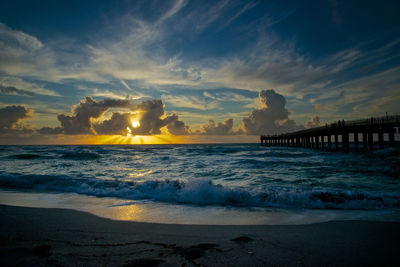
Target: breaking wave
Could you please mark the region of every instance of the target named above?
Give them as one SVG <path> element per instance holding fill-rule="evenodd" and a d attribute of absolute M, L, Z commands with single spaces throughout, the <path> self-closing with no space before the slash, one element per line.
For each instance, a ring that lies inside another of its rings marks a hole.
<path fill-rule="evenodd" d="M 263 190 L 251 191 L 239 188 L 233 188 L 215 184 L 211 181 L 202 179 L 186 182 L 179 180 L 150 180 L 142 182 L 119 180 L 102 180 L 94 177 L 78 178 L 65 175 L 28 175 L 7 173 L 0 175 L 0 187 L 12 189 L 35 190 L 43 191 L 76 193 L 99 197 L 113 197 L 132 200 L 150 200 L 168 203 L 176 203 L 198 205 L 209 205 L 243 207 L 277 207 L 281 208 L 346 209 L 374 210 L 379 209 L 400 209 L 400 193 L 384 193 L 362 192 L 326 189 L 300 189 L 293 187 L 270 186 Z"/>

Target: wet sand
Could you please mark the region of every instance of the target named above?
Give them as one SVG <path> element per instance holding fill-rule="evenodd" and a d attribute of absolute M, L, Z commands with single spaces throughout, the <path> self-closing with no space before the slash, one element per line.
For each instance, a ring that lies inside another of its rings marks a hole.
<path fill-rule="evenodd" d="M 16 207 L 0 205 L 0 266 L 42 266 L 46 265 L 63 266 L 97 266 L 101 265 L 112 266 L 332 266 L 345 265 L 400 266 L 400 222 L 337 221 L 317 224 L 280 226 L 220 226 L 159 224 L 116 221 L 102 218 L 83 212 L 71 210 Z"/>

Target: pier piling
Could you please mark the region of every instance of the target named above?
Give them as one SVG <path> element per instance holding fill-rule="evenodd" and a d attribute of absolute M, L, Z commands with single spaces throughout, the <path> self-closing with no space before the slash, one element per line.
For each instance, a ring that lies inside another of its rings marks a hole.
<path fill-rule="evenodd" d="M 375 142 L 377 142 L 377 149 L 383 149 L 388 146 L 393 147 L 399 146 L 398 141 L 395 137 L 395 133 L 400 126 L 400 115 L 393 116 L 387 116 L 350 121 L 340 121 L 322 126 L 295 132 L 276 135 L 264 135 L 260 136 L 261 145 L 270 146 L 288 146 L 306 148 L 312 148 L 333 151 L 339 151 L 341 150 L 346 152 L 350 150 L 351 136 L 353 145 L 355 151 L 372 151 L 376 149 Z M 362 139 L 362 148 L 360 145 L 360 135 Z M 374 135 L 378 137 L 374 140 Z M 325 136 L 327 144 L 325 145 Z M 333 148 L 334 141 L 334 150 Z"/>

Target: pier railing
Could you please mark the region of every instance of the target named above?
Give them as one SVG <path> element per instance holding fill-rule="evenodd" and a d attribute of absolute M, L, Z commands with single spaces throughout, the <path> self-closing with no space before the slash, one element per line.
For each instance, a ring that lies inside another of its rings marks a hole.
<path fill-rule="evenodd" d="M 277 135 L 264 135 L 260 137 L 261 144 L 269 146 L 272 145 L 280 145 L 302 147 L 307 147 L 320 148 L 330 150 L 339 150 L 348 151 L 350 147 L 350 141 L 349 134 L 354 138 L 352 144 L 355 150 L 359 150 L 359 141 L 362 141 L 365 150 L 374 150 L 376 140 L 380 150 L 386 147 L 385 136 L 387 135 L 388 146 L 397 146 L 393 135 L 400 126 L 400 114 L 389 115 L 348 121 L 340 120 L 334 122 L 328 123 L 323 126 Z M 332 145 L 332 135 L 334 138 L 334 149 Z M 377 138 L 373 137 L 377 134 Z M 324 145 L 327 141 L 327 146 Z"/>

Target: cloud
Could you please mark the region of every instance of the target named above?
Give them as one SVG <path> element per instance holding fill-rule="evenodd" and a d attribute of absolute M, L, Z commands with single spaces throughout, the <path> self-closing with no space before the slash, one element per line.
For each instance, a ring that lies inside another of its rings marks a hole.
<path fill-rule="evenodd" d="M 98 102 L 90 97 L 87 97 L 77 105 L 72 108 L 72 115 L 59 114 L 57 117 L 61 124 L 61 131 L 58 127 L 53 129 L 46 127 L 39 130 L 39 133 L 60 133 L 60 131 L 65 134 L 94 134 L 94 132 L 91 123 L 92 119 L 98 118 L 104 114 L 109 108 L 128 108 L 132 105 L 129 100 L 110 99 L 105 99 Z"/>
<path fill-rule="evenodd" d="M 191 133 L 189 127 L 182 120 L 181 122 L 176 114 L 166 115 L 164 111 L 164 105 L 161 100 L 148 100 L 137 103 L 133 103 L 129 100 L 113 99 L 105 99 L 101 101 L 97 101 L 90 97 L 87 97 L 72 108 L 72 115 L 60 114 L 57 117 L 61 124 L 61 126 L 53 128 L 49 127 L 44 127 L 36 131 L 41 134 L 56 134 L 79 135 L 93 135 L 97 134 L 102 135 L 156 135 L 162 133 L 161 128 L 166 127 L 169 133 L 175 135 L 183 135 Z M 103 118 L 103 115 L 111 108 L 121 108 L 129 110 L 129 112 L 113 112 L 110 118 Z M 139 122 L 135 126 L 133 122 Z"/>
<path fill-rule="evenodd" d="M 272 89 L 270 90 L 262 90 L 259 94 L 260 108 L 252 111 L 249 116 L 242 120 L 241 128 L 243 132 L 250 135 L 273 134 L 297 130 L 302 128 L 301 126 L 297 126 L 295 122 L 289 119 L 289 111 L 285 108 L 286 102 L 285 98 Z"/>
<path fill-rule="evenodd" d="M 229 118 L 230 119 L 226 119 L 222 122 L 220 122 L 216 124 L 213 120 L 209 120 L 208 124 L 202 126 L 200 131 L 196 132 L 204 135 L 231 135 L 239 133 L 233 130 L 233 119 Z"/>
<path fill-rule="evenodd" d="M 100 97 L 116 99 L 121 99 L 119 100 L 128 99 L 137 99 L 141 97 L 133 97 L 128 94 L 124 94 L 120 92 L 116 93 L 109 90 L 101 90 L 97 88 L 93 88 L 92 90 L 92 94 L 91 95 L 95 97 Z"/>
<path fill-rule="evenodd" d="M 211 98 L 207 95 L 208 94 L 204 95 L 206 99 L 193 96 L 173 95 L 168 95 L 164 94 L 161 96 L 164 101 L 174 107 L 188 108 L 200 110 L 205 110 L 216 109 L 219 107 L 217 102 L 215 98 Z M 207 101 L 207 99 L 212 99 L 211 101 Z"/>
<path fill-rule="evenodd" d="M 208 92 L 204 92 L 203 95 L 204 97 L 212 99 L 217 101 L 224 102 L 238 102 L 251 103 L 255 100 L 252 98 L 246 97 L 240 94 L 232 92 L 212 92 L 214 93 Z"/>
<path fill-rule="evenodd" d="M 202 125 L 200 130 L 196 131 L 195 134 L 208 135 L 227 135 L 244 134 L 251 135 L 272 134 L 299 130 L 304 128 L 304 127 L 295 123 L 295 121 L 289 118 L 289 111 L 285 108 L 286 100 L 283 95 L 278 94 L 272 89 L 270 90 L 263 90 L 259 92 L 259 108 L 252 111 L 249 116 L 242 119 L 242 123 L 237 130 L 233 129 L 233 119 L 229 118 L 216 124 L 213 120 L 209 120 L 208 125 Z M 205 94 L 209 97 L 214 97 L 208 93 Z"/>
<path fill-rule="evenodd" d="M 41 85 L 34 82 L 30 82 L 17 77 L 13 77 L 7 76 L 6 77 L 2 77 L 0 80 L 0 84 L 4 87 L 13 87 L 18 90 L 17 91 L 13 90 L 15 94 L 23 94 L 32 96 L 35 95 L 45 95 L 54 96 L 58 96 L 60 95 L 51 90 L 45 88 Z"/>
<path fill-rule="evenodd" d="M 306 122 L 305 127 L 306 128 L 312 128 L 317 127 L 321 125 L 320 117 L 318 116 L 313 116 L 311 120 Z"/>
<path fill-rule="evenodd" d="M 234 15 L 225 23 L 225 25 L 229 25 L 231 22 L 235 20 L 248 10 L 254 7 L 259 3 L 256 2 L 248 2 Z"/>
<path fill-rule="evenodd" d="M 161 23 L 168 19 L 172 17 L 180 11 L 187 3 L 185 0 L 177 0 L 173 5 L 157 22 L 157 23 Z"/>
<path fill-rule="evenodd" d="M 101 123 L 93 124 L 93 127 L 96 133 L 102 135 L 127 135 L 132 127 L 132 114 L 130 113 L 125 113 L 113 112 L 111 118 L 103 121 Z M 128 127 L 130 127 L 129 129 L 128 131 Z"/>
<path fill-rule="evenodd" d="M 190 132 L 189 127 L 184 122 L 180 121 L 176 114 L 169 115 L 165 115 L 164 106 L 161 100 L 146 100 L 138 104 L 134 104 L 130 107 L 131 113 L 122 113 L 114 112 L 109 120 L 108 119 L 93 125 L 94 128 L 97 134 L 114 134 L 127 135 L 128 133 L 134 135 L 154 135 L 161 134 L 161 128 L 166 127 L 169 132 L 174 135 L 184 135 Z M 135 120 L 139 123 L 136 125 L 132 124 Z"/>
<path fill-rule="evenodd" d="M 176 114 L 172 114 L 165 119 L 168 131 L 172 134 L 175 135 L 187 135 L 191 133 L 189 126 L 184 123 L 184 122 L 179 120 L 178 116 Z"/>
<path fill-rule="evenodd" d="M 10 86 L 5 86 L 1 84 L 0 85 L 0 93 L 10 95 L 8 94 L 22 95 L 31 96 L 35 95 L 35 94 L 29 91 L 18 89 L 14 87 Z"/>
<path fill-rule="evenodd" d="M 63 132 L 63 128 L 61 127 L 54 127 L 56 128 L 48 127 L 43 127 L 39 129 L 36 131 L 40 134 L 47 135 L 62 134 Z"/>
<path fill-rule="evenodd" d="M 8 106 L 0 109 L 0 134 L 20 134 L 31 133 L 34 131 L 21 124 L 21 121 L 31 117 L 30 111 L 24 106 L 20 106 L 12 105 L 13 106 Z"/>
<path fill-rule="evenodd" d="M 54 70 L 54 58 L 52 53 L 40 40 L 33 36 L 23 32 L 9 28 L 4 24 L 0 22 L 0 74 L 15 75 L 23 75 L 32 76 L 44 72 L 48 74 L 50 71 Z"/>
<path fill-rule="evenodd" d="M 21 31 L 14 30 L 8 27 L 4 24 L 0 22 L 0 33 L 1 39 L 0 45 L 3 47 L 14 47 L 15 51 L 24 50 L 33 51 L 38 50 L 43 47 L 43 46 L 42 42 L 35 37 L 25 33 Z"/>
<path fill-rule="evenodd" d="M 334 106 L 333 104 L 328 105 L 324 105 L 319 103 L 315 104 L 314 105 L 315 110 L 319 111 L 322 110 L 333 110 Z"/>

